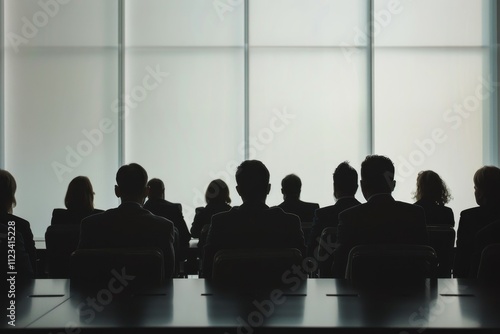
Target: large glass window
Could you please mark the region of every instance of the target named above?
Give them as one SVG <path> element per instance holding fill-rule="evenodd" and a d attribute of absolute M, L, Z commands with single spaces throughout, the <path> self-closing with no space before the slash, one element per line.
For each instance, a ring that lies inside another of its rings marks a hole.
<path fill-rule="evenodd" d="M 36 237 L 43 237 L 53 208 L 61 207 L 69 180 L 79 175 L 87 175 L 94 184 L 96 208 L 107 209 L 118 204 L 113 192 L 115 172 L 122 163 L 138 162 L 146 168 L 150 177 L 159 177 L 166 183 L 166 198 L 183 205 L 186 222 L 191 224 L 195 207 L 204 205 L 204 191 L 211 179 L 222 178 L 229 184 L 234 205 L 242 203 L 235 190 L 234 171 L 244 158 L 261 159 L 270 168 L 272 188 L 267 203 L 272 206 L 281 203 L 280 181 L 286 174 L 295 173 L 303 180 L 302 199 L 325 206 L 333 203 L 332 174 L 338 164 L 347 159 L 359 171 L 361 161 L 370 153 L 387 155 L 397 164 L 396 198 L 411 202 L 418 171 L 430 168 L 441 174 L 450 187 L 454 198 L 450 204 L 457 218 L 461 210 L 474 206 L 472 175 L 482 164 L 498 164 L 498 142 L 496 68 L 496 1 L 486 0 L 231 0 L 0 0 L 3 6 L 2 53 L 4 84 L 2 94 L 2 167 L 12 172 L 18 183 L 18 206 L 13 212 L 31 222 Z"/>

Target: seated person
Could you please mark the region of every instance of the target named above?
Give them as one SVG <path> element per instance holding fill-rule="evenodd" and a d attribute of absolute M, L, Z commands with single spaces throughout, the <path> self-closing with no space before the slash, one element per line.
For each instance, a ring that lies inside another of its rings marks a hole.
<path fill-rule="evenodd" d="M 0 248 L 5 256 L 2 257 L 3 267 L 8 279 L 10 275 L 6 273 L 15 272 L 16 280 L 23 280 L 35 278 L 29 255 L 26 251 L 23 238 L 20 233 L 14 233 L 15 229 L 10 226 L 15 224 L 5 225 L 1 222 L 0 227 Z M 9 263 L 9 259 L 8 254 L 11 254 L 15 255 L 15 260 L 13 265 Z"/>
<path fill-rule="evenodd" d="M 66 209 L 57 208 L 53 210 L 51 222 L 51 225 L 55 225 L 68 224 L 79 225 L 82 219 L 86 217 L 94 214 L 103 212 L 103 210 L 97 209 L 94 208 L 94 193 L 92 185 L 88 177 L 82 176 L 76 176 L 69 184 L 64 201 Z"/>
<path fill-rule="evenodd" d="M 144 205 L 144 209 L 148 210 L 154 214 L 165 218 L 173 222 L 176 231 L 178 235 L 178 254 L 176 254 L 177 261 L 182 261 L 186 259 L 191 237 L 182 213 L 182 205 L 179 203 L 173 203 L 165 200 L 165 189 L 163 181 L 154 177 L 148 182 L 149 192 L 148 199 Z"/>
<path fill-rule="evenodd" d="M 334 259 L 332 268 L 333 276 L 337 278 L 344 278 L 349 252 L 354 246 L 366 244 L 407 244 L 428 245 L 428 237 L 425 219 L 425 213 L 421 207 L 395 200 L 391 194 L 395 187 L 394 174 L 395 170 L 392 161 L 384 156 L 370 155 L 365 158 L 361 166 L 361 187 L 363 195 L 368 202 L 353 207 L 344 211 L 339 214 L 339 223 L 337 229 L 337 238 L 338 246 L 333 253 Z"/>
<path fill-rule="evenodd" d="M 419 173 L 417 177 L 417 187 L 414 198 L 417 200 L 414 204 L 420 206 L 424 209 L 426 217 L 426 222 L 428 226 L 436 226 L 441 225 L 454 227 L 455 224 L 453 210 L 445 205 L 450 201 L 451 197 L 449 190 L 444 182 L 436 172 L 430 170 L 426 170 Z"/>
<path fill-rule="evenodd" d="M 282 186 L 281 191 L 282 192 L 284 201 L 277 206 L 282 208 L 284 212 L 296 214 L 301 220 L 301 222 L 312 222 L 314 217 L 315 210 L 319 208 L 319 204 L 306 202 L 300 200 L 301 187 L 302 185 L 301 180 L 298 176 L 294 174 L 290 174 L 283 178 L 281 185 Z"/>
<path fill-rule="evenodd" d="M 500 219 L 489 224 L 477 232 L 474 241 L 474 246 L 473 250 L 471 267 L 469 277 L 476 277 L 478 271 L 482 253 L 485 247 L 491 244 L 500 244 Z"/>
<path fill-rule="evenodd" d="M 27 271 L 33 273 L 34 278 L 36 276 L 36 263 L 37 257 L 34 239 L 29 222 L 17 216 L 13 215 L 13 209 L 16 205 L 15 193 L 17 188 L 16 182 L 13 176 L 8 171 L 0 169 L 0 224 L 7 226 L 14 226 L 15 228 L 16 236 L 20 235 L 24 244 L 24 250 L 28 253 L 31 270 Z M 7 252 L 3 254 L 7 257 Z"/>
<path fill-rule="evenodd" d="M 269 181 L 270 177 L 269 171 L 262 162 L 255 160 L 249 160 L 243 162 L 236 170 L 237 193 L 242 197 L 243 204 L 237 208 L 233 207 L 230 211 L 219 213 L 213 216 L 207 236 L 202 264 L 202 275 L 207 278 L 212 278 L 213 258 L 217 251 L 223 249 L 274 248 L 297 248 L 305 257 L 305 243 L 303 233 L 300 226 L 300 219 L 295 215 L 286 213 L 280 208 L 269 208 L 265 203 L 270 187 Z"/>
<path fill-rule="evenodd" d="M 205 200 L 207 204 L 205 207 L 196 208 L 196 212 L 190 231 L 192 236 L 200 239 L 197 247 L 201 250 L 204 245 L 204 239 L 207 235 L 202 235 L 202 229 L 206 229 L 208 232 L 208 226 L 211 222 L 212 215 L 222 212 L 229 211 L 231 208 L 230 204 L 231 200 L 229 194 L 229 189 L 226 183 L 222 179 L 217 179 L 210 182 L 205 193 Z"/>
<path fill-rule="evenodd" d="M 316 210 L 312 228 L 308 240 L 308 256 L 314 256 L 316 248 L 319 246 L 319 240 L 324 229 L 328 227 L 332 227 L 336 228 L 338 224 L 338 216 L 340 212 L 357 205 L 362 204 L 354 197 L 358 187 L 358 175 L 355 169 L 350 166 L 348 162 L 343 162 L 338 165 L 333 174 L 333 194 L 336 200 L 336 204 Z M 321 277 L 327 277 L 331 276 L 331 266 L 332 262 L 331 257 L 320 262 L 321 273 Z M 334 243 L 336 240 L 332 240 Z"/>
<path fill-rule="evenodd" d="M 453 273 L 453 278 L 475 278 L 473 273 L 470 271 L 472 263 L 472 259 L 474 251 L 474 241 L 477 232 L 491 223 L 500 218 L 500 187 L 500 168 L 493 166 L 484 166 L 476 171 L 473 178 L 475 199 L 478 206 L 461 212 L 459 222 L 457 233 L 456 252 Z"/>
<path fill-rule="evenodd" d="M 77 249 L 152 247 L 162 250 L 165 263 L 165 278 L 172 278 L 175 266 L 174 239 L 174 228 L 173 223 L 165 218 L 154 215 L 142 207 L 148 192 L 147 182 L 148 178 L 147 173 L 142 166 L 134 163 L 120 167 L 116 175 L 115 195 L 121 199 L 121 206 L 84 218 L 81 224 L 80 241 Z"/>

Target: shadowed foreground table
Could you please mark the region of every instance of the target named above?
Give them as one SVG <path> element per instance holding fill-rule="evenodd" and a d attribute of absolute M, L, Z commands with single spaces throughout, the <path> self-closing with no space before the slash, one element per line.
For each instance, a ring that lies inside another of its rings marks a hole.
<path fill-rule="evenodd" d="M 500 290 L 492 287 L 480 287 L 476 281 L 449 279 L 439 279 L 435 288 L 425 287 L 418 291 L 414 289 L 365 292 L 353 288 L 348 281 L 331 279 L 310 279 L 299 284 L 297 277 L 290 276 L 290 280 L 281 288 L 237 289 L 220 288 L 202 279 L 176 279 L 159 287 L 149 287 L 139 292 L 130 293 L 127 289 L 127 279 L 122 277 L 106 287 L 95 291 L 84 291 L 70 288 L 69 280 L 59 279 L 37 279 L 18 287 L 16 302 L 16 327 L 9 326 L 6 319 L 2 324 L 1 331 L 14 330 L 37 333 L 148 333 L 203 332 L 212 333 L 323 332 L 327 333 L 372 332 L 394 333 L 477 332 L 500 332 Z"/>

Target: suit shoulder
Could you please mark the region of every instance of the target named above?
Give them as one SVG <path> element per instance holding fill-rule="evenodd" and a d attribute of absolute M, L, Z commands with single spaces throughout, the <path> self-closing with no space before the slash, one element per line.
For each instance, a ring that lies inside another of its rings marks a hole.
<path fill-rule="evenodd" d="M 475 207 L 467 209 L 461 211 L 460 216 L 466 218 L 478 215 L 481 211 L 481 208 L 479 207 Z"/>

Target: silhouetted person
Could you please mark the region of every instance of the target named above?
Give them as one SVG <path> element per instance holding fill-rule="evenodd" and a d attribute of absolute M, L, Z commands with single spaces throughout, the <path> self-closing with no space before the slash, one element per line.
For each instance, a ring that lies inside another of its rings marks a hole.
<path fill-rule="evenodd" d="M 15 226 L 15 233 L 21 235 L 25 250 L 28 254 L 31 267 L 31 272 L 33 275 L 33 279 L 36 275 L 36 262 L 37 258 L 35 245 L 33 236 L 29 222 L 17 216 L 13 215 L 13 209 L 16 205 L 15 193 L 17 188 L 16 182 L 13 176 L 6 170 L 0 169 L 0 223 L 8 227 L 11 226 Z M 7 257 L 7 253 L 1 255 Z M 25 274 L 30 275 L 29 270 Z M 10 226 L 8 222 L 14 222 L 10 224 Z"/>
<path fill-rule="evenodd" d="M 361 168 L 361 189 L 367 202 L 348 209 L 340 213 L 337 234 L 338 248 L 333 252 L 334 258 L 332 269 L 334 277 L 344 278 L 349 252 L 355 245 L 372 244 L 406 244 L 429 245 L 424 212 L 421 207 L 395 200 L 391 194 L 395 187 L 394 174 L 394 166 L 391 160 L 385 156 L 375 155 L 368 155 L 362 163 Z"/>
<path fill-rule="evenodd" d="M 68 186 L 64 201 L 66 209 L 57 208 L 53 210 L 51 222 L 51 225 L 70 224 L 79 225 L 82 219 L 86 217 L 94 214 L 103 212 L 103 210 L 97 209 L 94 208 L 94 193 L 92 185 L 88 177 L 84 176 L 78 176 L 71 180 Z"/>
<path fill-rule="evenodd" d="M 81 226 L 79 249 L 108 248 L 141 248 L 148 247 L 161 249 L 165 263 L 165 278 L 172 278 L 175 264 L 174 241 L 174 228 L 173 223 L 165 218 L 155 215 L 142 207 L 148 192 L 147 182 L 148 176 L 143 167 L 135 163 L 120 167 L 116 175 L 115 195 L 121 199 L 121 206 L 83 219 Z"/>
<path fill-rule="evenodd" d="M 0 248 L 4 256 L 2 256 L 2 266 L 5 270 L 6 278 L 10 278 L 11 276 L 15 276 L 15 281 L 35 278 L 29 254 L 26 250 L 23 238 L 20 232 L 13 235 L 14 229 L 9 226 L 2 223 L 0 226 Z M 15 251 L 15 259 L 8 257 L 9 251 Z M 7 274 L 11 272 L 15 272 L 15 275 Z M 5 280 L 0 285 L 5 284 Z M 9 246 L 14 242 L 13 246 Z M 12 261 L 9 264 L 9 259 Z"/>
<path fill-rule="evenodd" d="M 431 170 L 427 170 L 419 173 L 417 177 L 416 190 L 414 197 L 416 200 L 415 205 L 419 205 L 424 209 L 426 217 L 426 224 L 429 226 L 437 226 L 442 225 L 454 227 L 455 223 L 452 209 L 444 205 L 450 201 L 451 197 L 449 190 L 444 182 L 438 174 Z"/>
<path fill-rule="evenodd" d="M 264 203 L 270 190 L 269 177 L 269 171 L 262 162 L 255 160 L 249 160 L 243 162 L 236 170 L 237 193 L 242 197 L 243 204 L 238 207 L 234 207 L 229 211 L 213 215 L 204 249 L 203 266 L 203 276 L 211 279 L 212 273 L 213 257 L 218 250 L 225 249 L 271 248 L 297 248 L 305 257 L 305 245 L 303 233 L 300 224 L 300 219 L 295 215 L 286 213 L 280 208 L 270 208 Z"/>
<path fill-rule="evenodd" d="M 150 211 L 154 214 L 168 219 L 173 222 L 178 234 L 178 248 L 177 261 L 182 261 L 186 259 L 189 243 L 191 237 L 182 213 L 182 205 L 179 203 L 173 203 L 165 200 L 165 189 L 164 184 L 160 179 L 154 178 L 148 182 L 149 192 L 148 199 L 144 205 L 144 208 Z"/>
<path fill-rule="evenodd" d="M 477 274 L 481 258 L 482 252 L 487 245 L 494 244 L 500 244 L 500 219 L 489 224 L 477 232 L 474 239 L 474 243 L 473 250 L 471 267 L 469 277 L 477 277 Z M 500 263 L 500 259 L 498 259 L 498 263 Z"/>
<path fill-rule="evenodd" d="M 350 166 L 348 162 L 343 162 L 338 165 L 333 174 L 333 195 L 337 202 L 333 205 L 322 208 L 315 211 L 315 216 L 312 228 L 310 232 L 308 243 L 308 250 L 309 256 L 314 256 L 316 248 L 319 246 L 319 239 L 323 230 L 328 227 L 332 227 L 336 228 L 338 224 L 338 216 L 340 212 L 357 205 L 362 204 L 354 197 L 358 188 L 358 175 L 355 169 Z M 332 257 L 321 262 L 320 264 L 322 277 L 327 277 L 331 276 L 331 271 Z M 330 240 L 334 242 L 337 240 Z"/>
<path fill-rule="evenodd" d="M 500 218 L 500 168 L 493 166 L 484 166 L 476 171 L 473 178 L 475 199 L 478 207 L 468 209 L 461 212 L 457 233 L 456 252 L 453 274 L 454 277 L 461 278 L 474 277 L 474 273 L 471 272 L 472 257 L 474 252 L 474 241 L 477 232 L 491 223 Z"/>
<path fill-rule="evenodd" d="M 203 227 L 210 224 L 212 216 L 217 213 L 228 211 L 232 208 L 230 207 L 231 200 L 227 184 L 222 179 L 217 179 L 210 182 L 205 193 L 205 200 L 207 204 L 205 207 L 200 207 L 196 208 L 196 213 L 190 231 L 193 237 L 199 238 Z"/>
<path fill-rule="evenodd" d="M 281 186 L 282 186 L 281 191 L 282 192 L 284 201 L 277 206 L 281 208 L 286 212 L 296 214 L 301 220 L 301 222 L 312 222 L 314 217 L 315 210 L 319 208 L 319 204 L 306 202 L 300 200 L 301 189 L 302 185 L 301 179 L 295 174 L 291 174 L 286 176 L 282 179 Z"/>

